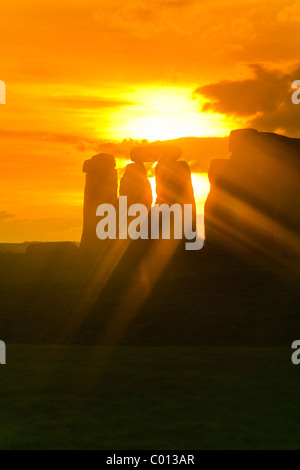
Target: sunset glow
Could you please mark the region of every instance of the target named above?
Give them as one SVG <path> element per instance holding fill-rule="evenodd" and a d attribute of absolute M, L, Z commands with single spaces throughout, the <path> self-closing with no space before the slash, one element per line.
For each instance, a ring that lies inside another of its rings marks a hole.
<path fill-rule="evenodd" d="M 207 174 L 201 174 L 193 173 L 192 176 L 192 182 L 195 195 L 196 204 L 204 204 L 210 189 L 210 185 Z"/>
<path fill-rule="evenodd" d="M 179 143 L 185 147 L 184 159 L 191 165 L 197 201 L 204 201 L 208 188 L 207 180 L 198 175 L 208 172 L 210 159 L 226 157 L 228 153 L 228 135 L 233 128 L 253 127 L 263 131 L 279 131 L 291 136 L 299 137 L 299 108 L 291 103 L 289 96 L 293 80 L 299 79 L 298 64 L 300 10 L 296 3 L 280 0 L 266 4 L 253 0 L 207 2 L 160 0 L 122 2 L 118 0 L 56 1 L 42 3 L 37 0 L 11 2 L 4 0 L 1 4 L 1 79 L 6 85 L 6 105 L 1 105 L 0 148 L 2 178 L 0 188 L 0 242 L 34 240 L 79 240 L 82 226 L 82 206 L 84 185 L 83 162 L 99 152 L 115 154 L 118 168 L 124 168 L 129 161 L 131 148 L 142 140 L 152 141 L 186 138 L 191 140 Z M 202 138 L 217 138 L 210 142 Z"/>
<path fill-rule="evenodd" d="M 200 103 L 191 97 L 191 88 L 161 87 L 148 87 L 143 89 L 138 89 L 133 92 L 123 96 L 130 102 L 134 102 L 135 106 L 125 106 L 115 110 L 109 117 L 113 125 L 108 124 L 107 130 L 111 137 L 121 140 L 129 137 L 135 139 L 146 139 L 150 141 L 174 139 L 180 137 L 196 136 L 200 137 L 211 136 L 223 136 L 228 134 L 230 130 L 229 124 L 224 119 L 221 115 L 217 115 L 213 113 L 200 113 Z"/>

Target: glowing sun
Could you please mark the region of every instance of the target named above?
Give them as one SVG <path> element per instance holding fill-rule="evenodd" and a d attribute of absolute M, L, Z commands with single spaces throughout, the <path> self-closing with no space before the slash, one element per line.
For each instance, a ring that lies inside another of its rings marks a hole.
<path fill-rule="evenodd" d="M 150 141 L 174 139 L 176 138 L 194 136 L 198 137 L 221 136 L 227 135 L 229 131 L 228 124 L 224 121 L 223 116 L 212 113 L 201 113 L 199 102 L 192 99 L 191 93 L 191 89 L 187 88 L 171 87 L 146 87 L 135 89 L 132 93 L 128 93 L 121 95 L 127 100 L 134 103 L 133 105 L 116 109 L 110 117 L 110 123 L 108 131 L 112 138 L 119 140 L 126 138 L 141 139 L 146 139 Z"/>

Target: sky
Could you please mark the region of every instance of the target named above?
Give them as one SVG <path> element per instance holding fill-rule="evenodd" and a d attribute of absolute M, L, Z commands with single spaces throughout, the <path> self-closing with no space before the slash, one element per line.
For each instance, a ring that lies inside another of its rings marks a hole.
<path fill-rule="evenodd" d="M 181 137 L 199 137 L 188 144 L 183 156 L 191 165 L 193 172 L 202 174 L 208 171 L 209 157 L 228 157 L 227 140 L 230 130 L 241 127 L 254 127 L 262 131 L 273 131 L 300 138 L 300 108 L 291 103 L 291 83 L 300 77 L 299 48 L 300 4 L 294 1 L 220 0 L 213 1 L 179 0 L 84 0 L 44 1 L 2 0 L 0 22 L 1 54 L 0 79 L 6 82 L 6 105 L 0 105 L 0 152 L 1 158 L 0 213 L 0 242 L 72 240 L 79 241 L 82 227 L 82 212 L 84 181 L 82 166 L 85 159 L 108 148 L 116 155 L 120 175 L 129 158 L 130 149 L 144 139 L 149 141 L 173 139 Z M 197 194 L 200 203 L 207 186 L 200 177 Z"/>

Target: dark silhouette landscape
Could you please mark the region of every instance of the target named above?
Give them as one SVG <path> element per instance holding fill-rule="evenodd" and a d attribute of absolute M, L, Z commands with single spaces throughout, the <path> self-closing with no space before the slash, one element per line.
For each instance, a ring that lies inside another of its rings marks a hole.
<path fill-rule="evenodd" d="M 274 134 L 260 133 L 254 130 L 238 130 L 232 132 L 229 142 L 230 159 L 211 160 L 209 171 L 211 189 L 205 205 L 205 246 L 201 251 L 185 252 L 182 240 L 99 240 L 96 235 L 96 207 L 103 202 L 117 205 L 118 185 L 114 156 L 106 154 L 97 155 L 85 163 L 83 169 L 87 174 L 85 194 L 83 234 L 80 247 L 72 243 L 39 243 L 28 245 L 25 254 L 1 254 L 2 278 L 1 288 L 2 316 L 2 331 L 8 341 L 31 343 L 55 343 L 151 345 L 214 345 L 281 346 L 289 344 L 294 331 L 299 327 L 298 304 L 300 210 L 299 179 L 300 145 L 298 139 L 292 139 Z M 158 162 L 156 169 L 157 204 L 195 204 L 189 167 L 186 162 L 179 160 L 181 152 L 179 147 L 166 145 L 141 147 L 132 151 L 132 162 L 128 165 L 120 182 L 119 194 L 127 196 L 130 203 L 143 203 L 151 212 L 152 194 L 143 162 Z"/>
<path fill-rule="evenodd" d="M 290 361 L 290 348 L 300 329 L 299 304 L 300 259 L 299 254 L 299 173 L 300 151 L 299 140 L 250 130 L 237 130 L 232 133 L 229 141 L 231 157 L 211 160 L 208 171 L 211 187 L 205 206 L 205 245 L 200 251 L 185 251 L 184 240 L 99 240 L 96 236 L 96 206 L 103 202 L 118 205 L 118 184 L 114 157 L 109 154 L 96 155 L 84 163 L 86 179 L 82 243 L 31 243 L 3 246 L 0 252 L 0 274 L 1 334 L 7 345 L 7 364 L 3 370 L 1 393 L 1 422 L 10 426 L 1 433 L 1 448 L 48 449 L 231 449 L 298 448 L 299 409 L 298 404 L 299 373 Z M 190 168 L 180 157 L 180 148 L 166 145 L 161 148 L 157 146 L 140 147 L 135 150 L 119 184 L 119 195 L 126 195 L 130 203 L 143 202 L 151 213 L 152 194 L 144 163 L 158 161 L 156 168 L 157 203 L 195 203 Z"/>
<path fill-rule="evenodd" d="M 1 158 L 0 217 L 0 450 L 101 449 L 100 466 L 119 454 L 141 457 L 138 468 L 145 469 L 142 452 L 195 455 L 195 466 L 201 467 L 204 449 L 299 449 L 300 421 L 299 395 L 300 383 L 300 60 L 300 3 L 294 0 L 260 1 L 131 0 L 43 1 L 1 1 L 0 152 Z"/>

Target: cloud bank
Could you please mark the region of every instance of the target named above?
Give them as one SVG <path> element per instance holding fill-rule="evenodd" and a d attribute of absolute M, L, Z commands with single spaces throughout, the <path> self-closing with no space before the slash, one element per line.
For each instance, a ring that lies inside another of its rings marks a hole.
<path fill-rule="evenodd" d="M 259 64 L 252 64 L 248 66 L 252 76 L 241 80 L 224 80 L 199 87 L 195 90 L 193 95 L 196 99 L 201 97 L 205 101 L 201 108 L 202 112 L 213 112 L 244 119 L 247 126 L 256 128 L 262 131 L 277 131 L 282 132 L 288 135 L 300 137 L 300 107 L 294 105 L 291 100 L 292 93 L 293 91 L 291 87 L 293 81 L 300 78 L 300 64 L 292 68 L 292 70 L 285 72 L 275 69 L 269 69 Z"/>

